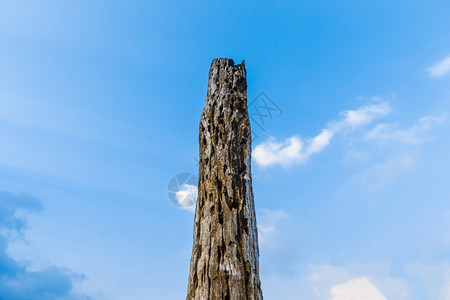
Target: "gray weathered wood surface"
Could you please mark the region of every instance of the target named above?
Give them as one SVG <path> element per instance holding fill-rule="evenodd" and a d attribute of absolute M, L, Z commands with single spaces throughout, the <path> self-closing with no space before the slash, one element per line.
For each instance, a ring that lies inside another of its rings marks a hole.
<path fill-rule="evenodd" d="M 244 63 L 237 65 L 231 60 L 222 58 L 213 60 L 210 68 L 206 102 L 201 117 L 199 132 L 200 149 L 198 199 L 196 206 L 192 254 L 189 278 L 187 300 L 213 300 L 217 299 L 230 300 L 258 300 L 263 299 L 259 276 L 259 252 L 251 173 L 251 131 L 247 108 L 247 92 L 246 71 Z"/>

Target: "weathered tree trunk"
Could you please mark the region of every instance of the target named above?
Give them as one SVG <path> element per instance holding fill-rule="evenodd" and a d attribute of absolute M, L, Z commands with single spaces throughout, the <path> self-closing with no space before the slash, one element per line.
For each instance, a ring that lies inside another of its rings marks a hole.
<path fill-rule="evenodd" d="M 199 139 L 200 149 L 198 199 L 196 207 L 192 254 L 190 270 L 187 300 L 259 300 L 263 298 L 260 284 L 258 263 L 259 259 L 258 239 L 252 187 L 251 170 L 251 131 L 247 108 L 247 93 L 246 72 L 244 63 L 237 65 L 230 59 L 215 59 L 211 64 L 206 102 L 201 118 Z"/>

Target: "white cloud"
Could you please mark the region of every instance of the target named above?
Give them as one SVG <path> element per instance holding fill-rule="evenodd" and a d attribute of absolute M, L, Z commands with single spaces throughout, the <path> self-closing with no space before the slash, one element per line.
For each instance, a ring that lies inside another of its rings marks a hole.
<path fill-rule="evenodd" d="M 183 184 L 181 189 L 177 192 L 176 192 L 175 196 L 180 206 L 184 209 L 191 211 L 195 211 L 195 205 L 197 198 L 198 187 L 194 185 L 184 184 Z"/>
<path fill-rule="evenodd" d="M 265 167 L 274 164 L 280 164 L 286 166 L 294 162 L 299 163 L 303 163 L 306 157 L 303 151 L 303 141 L 298 137 L 294 136 L 281 143 L 275 142 L 275 138 L 270 138 L 266 141 L 255 147 L 253 151 L 253 157 L 258 165 Z"/>
<path fill-rule="evenodd" d="M 437 78 L 442 77 L 450 73 L 450 56 L 449 56 L 442 61 L 429 68 L 427 71 L 428 71 L 431 77 L 433 77 Z"/>
<path fill-rule="evenodd" d="M 425 142 L 427 139 L 426 133 L 438 125 L 443 124 L 447 116 L 437 117 L 427 116 L 421 118 L 414 124 L 410 128 L 406 129 L 399 129 L 398 123 L 383 123 L 379 124 L 373 129 L 365 135 L 365 139 L 369 141 L 373 141 L 381 144 L 389 142 L 396 142 L 410 145 L 415 144 L 419 144 Z"/>
<path fill-rule="evenodd" d="M 369 280 L 364 277 L 359 278 L 354 279 L 338 284 L 334 285 L 330 290 L 331 298 L 333 300 L 362 300 L 360 299 L 369 300 L 387 300 L 381 293 Z"/>
<path fill-rule="evenodd" d="M 360 263 L 354 262 L 343 266 L 323 265 L 310 266 L 309 268 L 312 272 L 305 278 L 310 290 L 314 292 L 314 297 L 308 297 L 308 299 L 326 300 L 379 299 L 387 299 L 404 300 L 409 299 L 414 290 L 407 280 L 403 278 L 391 277 L 391 264 L 379 262 L 371 263 Z"/>
<path fill-rule="evenodd" d="M 390 112 L 391 108 L 387 102 L 383 102 L 375 105 L 367 105 L 360 108 L 356 110 L 351 110 L 345 111 L 340 114 L 346 117 L 342 121 L 338 123 L 342 126 L 347 124 L 354 128 L 362 125 L 366 125 L 373 121 L 376 117 L 385 116 Z"/>
<path fill-rule="evenodd" d="M 307 154 L 308 156 L 312 154 L 320 152 L 322 149 L 329 145 L 330 141 L 334 134 L 331 130 L 323 129 L 321 133 L 312 139 L 310 144 L 308 148 Z"/>
<path fill-rule="evenodd" d="M 386 102 L 382 102 L 377 104 L 367 105 L 355 110 L 348 110 L 340 113 L 342 119 L 336 122 L 330 122 L 318 135 L 311 139 L 304 141 L 296 136 L 290 137 L 281 143 L 272 138 L 256 146 L 253 152 L 253 158 L 258 165 L 265 167 L 278 164 L 284 166 L 289 166 L 293 165 L 304 164 L 312 154 L 318 153 L 328 146 L 334 135 L 346 129 L 353 129 L 371 123 L 375 118 L 384 116 L 390 112 L 390 105 Z"/>
<path fill-rule="evenodd" d="M 387 299 L 404 300 L 409 299 L 414 289 L 404 278 L 391 277 L 391 265 L 382 262 L 368 263 L 359 263 L 355 262 L 341 266 L 326 265 L 309 265 L 310 272 L 308 276 L 303 275 L 301 280 L 306 284 L 302 289 L 311 291 L 310 296 L 304 299 L 330 300 L 375 299 Z"/>

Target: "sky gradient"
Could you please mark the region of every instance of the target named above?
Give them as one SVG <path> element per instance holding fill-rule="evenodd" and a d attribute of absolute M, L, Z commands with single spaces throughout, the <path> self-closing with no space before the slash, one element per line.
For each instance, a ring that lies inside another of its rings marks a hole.
<path fill-rule="evenodd" d="M 260 275 L 265 299 L 283 300 L 306 299 L 348 300 L 355 299 L 450 299 L 450 160 L 449 119 L 450 105 L 450 3 L 446 1 L 230 1 L 226 3 L 217 1 L 0 1 L 0 299 L 183 299 L 186 293 L 193 232 L 193 210 L 174 205 L 167 194 L 170 180 L 179 173 L 197 174 L 198 124 L 205 99 L 209 67 L 213 58 L 228 57 L 239 63 L 245 59 L 248 79 L 248 101 L 257 100 L 250 110 L 254 134 L 252 174 L 260 242 Z M 261 92 L 283 112 L 265 120 L 264 131 L 256 125 L 255 107 L 263 113 Z M 189 183 L 177 199 L 185 206 L 195 186 Z"/>

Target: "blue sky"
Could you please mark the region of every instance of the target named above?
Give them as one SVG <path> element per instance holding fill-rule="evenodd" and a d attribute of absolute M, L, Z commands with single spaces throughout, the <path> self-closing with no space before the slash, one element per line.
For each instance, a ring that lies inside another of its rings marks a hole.
<path fill-rule="evenodd" d="M 167 184 L 177 173 L 197 173 L 199 117 L 205 100 L 208 71 L 212 58 L 225 57 L 247 62 L 249 102 L 264 92 L 284 113 L 268 121 L 253 144 L 253 181 L 260 238 L 261 279 L 265 299 L 450 299 L 450 189 L 449 185 L 450 39 L 448 35 L 450 3 L 446 1 L 343 1 L 160 1 L 13 1 L 0 1 L 0 277 L 0 296 L 12 299 L 130 299 L 184 299 L 186 291 L 193 230 L 193 211 L 175 206 L 167 196 Z"/>

